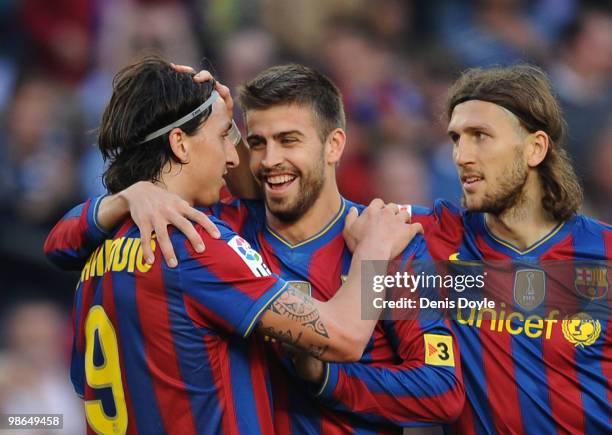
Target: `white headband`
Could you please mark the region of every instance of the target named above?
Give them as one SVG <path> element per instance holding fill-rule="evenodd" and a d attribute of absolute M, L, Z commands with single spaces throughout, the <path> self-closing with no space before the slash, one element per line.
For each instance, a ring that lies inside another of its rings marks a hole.
<path fill-rule="evenodd" d="M 178 120 L 166 126 L 161 128 L 150 134 L 145 137 L 139 144 L 142 144 L 158 137 L 170 131 L 174 128 L 178 127 L 189 121 L 193 119 L 211 106 L 214 102 L 219 96 L 219 93 L 215 90 L 213 90 L 210 97 L 203 103 L 198 107 L 188 114 L 184 116 Z"/>

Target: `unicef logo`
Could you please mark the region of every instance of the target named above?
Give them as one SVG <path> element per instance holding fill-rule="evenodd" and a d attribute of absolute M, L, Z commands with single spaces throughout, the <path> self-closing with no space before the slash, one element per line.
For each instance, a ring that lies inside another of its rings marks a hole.
<path fill-rule="evenodd" d="M 578 347 L 582 347 L 592 345 L 599 337 L 601 333 L 601 326 L 600 321 L 593 319 L 590 315 L 581 312 L 572 316 L 568 316 L 562 323 L 562 331 L 566 340 Z"/>

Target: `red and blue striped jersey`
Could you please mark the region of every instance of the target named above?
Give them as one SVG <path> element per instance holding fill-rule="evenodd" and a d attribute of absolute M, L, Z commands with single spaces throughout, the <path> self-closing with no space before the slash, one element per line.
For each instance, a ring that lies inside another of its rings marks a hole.
<path fill-rule="evenodd" d="M 220 239 L 212 239 L 201 227 L 195 226 L 207 244 L 204 253 L 196 253 L 184 236 L 177 231 L 170 232 L 179 264 L 175 269 L 167 268 L 158 248 L 153 266 L 143 262 L 139 231 L 131 220 L 127 221 L 89 257 L 82 271 L 74 299 L 73 317 L 75 333 L 70 379 L 85 402 L 89 433 L 196 434 L 274 434 L 269 376 L 263 342 L 250 336 L 258 319 L 273 299 L 284 290 L 286 283 L 270 272 L 259 254 L 222 222 L 212 217 L 221 233 Z M 78 240 L 67 238 L 58 246 L 79 249 Z M 65 234 L 60 227 L 54 234 Z"/>
<path fill-rule="evenodd" d="M 426 365 L 424 336 L 450 335 L 449 329 L 442 318 L 429 318 L 424 320 L 379 321 L 359 363 L 326 363 L 323 384 L 316 387 L 297 380 L 291 363 L 274 345 L 270 345 L 275 424 L 278 431 L 285 434 L 367 434 L 402 433 L 401 426 L 427 426 L 454 420 L 463 406 L 463 389 L 459 365 Z M 244 235 L 264 257 L 271 269 L 296 287 L 323 301 L 330 299 L 341 285 L 343 276 L 348 273 L 351 257 L 342 235 L 345 217 L 352 206 L 362 211 L 365 207 L 343 199 L 341 208 L 327 226 L 313 237 L 296 244 L 290 243 L 266 224 L 264 203 L 260 202 L 228 199 L 213 207 L 214 214 L 226 221 L 238 232 Z M 416 260 L 426 264 L 429 258 L 423 238 L 419 235 L 402 254 L 403 263 Z"/>
<path fill-rule="evenodd" d="M 555 317 L 555 311 L 535 308 L 530 313 L 518 306 L 520 289 L 518 277 L 522 267 L 516 267 L 500 289 L 507 303 L 482 313 L 458 313 L 452 324 L 459 343 L 467 398 L 466 407 L 456 424 L 446 429 L 449 433 L 466 434 L 525 434 L 580 433 L 595 434 L 612 433 L 612 332 L 608 310 L 604 317 L 573 323 L 580 328 L 572 331 L 572 319 Z M 591 288 L 591 298 L 608 296 L 609 261 L 612 256 L 612 227 L 579 214 L 559 225 L 545 237 L 527 249 L 521 250 L 496 237 L 488 230 L 483 213 L 472 213 L 444 201 L 436 201 L 433 210 L 413 206 L 413 222 L 420 222 L 424 226 L 428 248 L 434 260 L 450 260 L 462 262 L 508 261 L 516 265 L 527 265 L 534 281 L 540 273 L 542 294 L 552 298 L 556 276 L 545 268 L 533 269 L 530 265 L 553 264 L 558 261 L 565 269 L 566 284 L 561 290 L 580 300 L 580 281 L 583 275 L 593 283 L 598 268 L 573 266 L 583 264 L 604 264 L 603 274 L 599 274 L 599 282 Z"/>
<path fill-rule="evenodd" d="M 267 343 L 273 393 L 275 428 L 279 433 L 288 434 L 401 433 L 401 426 L 423 426 L 448 422 L 457 417 L 463 407 L 464 392 L 459 361 L 451 365 L 425 364 L 425 337 L 450 337 L 450 329 L 442 318 L 423 320 L 379 321 L 360 363 L 326 364 L 324 379 L 322 385 L 317 386 L 298 380 L 288 359 L 280 358 L 276 344 Z M 263 256 L 267 265 L 285 280 L 316 298 L 325 301 L 332 297 L 341 285 L 343 275 L 347 274 L 351 258 L 342 236 L 344 218 L 352 205 L 361 210 L 365 207 L 343 200 L 341 208 L 329 224 L 320 232 L 309 239 L 294 245 L 288 242 L 266 225 L 264 204 L 257 201 L 242 201 L 230 199 L 213 207 L 213 212 L 248 240 Z M 49 258 L 62 268 L 77 263 L 85 250 L 80 243 L 87 242 L 88 246 L 99 244 L 104 237 L 95 221 L 95 201 L 88 201 L 83 209 L 88 213 L 61 220 L 48 238 L 45 249 Z M 426 261 L 428 257 L 423 239 L 418 237 L 403 254 L 403 262 L 416 259 Z"/>

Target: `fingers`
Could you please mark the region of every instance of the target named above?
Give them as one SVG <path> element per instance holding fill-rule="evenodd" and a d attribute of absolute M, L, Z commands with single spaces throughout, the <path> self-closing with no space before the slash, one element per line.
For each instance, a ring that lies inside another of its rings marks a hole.
<path fill-rule="evenodd" d="M 144 261 L 148 264 L 154 264 L 154 255 L 153 251 L 151 247 L 151 239 L 152 227 L 147 224 L 140 224 L 136 223 L 140 231 L 141 237 L 141 244 Z"/>
<path fill-rule="evenodd" d="M 368 208 L 371 207 L 375 209 L 382 209 L 385 207 L 385 203 L 379 198 L 374 198 L 376 199 L 372 200 L 368 206 Z"/>
<path fill-rule="evenodd" d="M 213 75 L 208 71 L 206 70 L 202 70 L 198 72 L 198 73 L 194 75 L 193 79 L 198 83 L 202 83 L 208 81 L 210 81 L 214 79 Z"/>
<path fill-rule="evenodd" d="M 419 234 L 424 234 L 424 230 L 421 224 L 419 223 L 409 224 L 409 231 L 414 233 L 414 235 Z"/>
<path fill-rule="evenodd" d="M 206 214 L 198 210 L 189 207 L 189 211 L 185 215 L 191 220 L 196 222 L 203 227 L 206 232 L 212 237 L 217 239 L 220 237 L 220 233 L 217 227 L 210 219 Z"/>
<path fill-rule="evenodd" d="M 172 63 L 170 63 L 171 67 L 176 71 L 182 73 L 188 73 L 195 74 L 196 72 L 192 67 L 184 65 L 180 65 Z"/>
<path fill-rule="evenodd" d="M 345 229 L 350 227 L 357 219 L 358 215 L 358 211 L 355 207 L 351 207 L 345 219 Z"/>
<path fill-rule="evenodd" d="M 215 88 L 219 94 L 223 99 L 225 102 L 227 108 L 230 113 L 233 112 L 233 108 L 234 104 L 233 99 L 231 95 L 230 89 L 226 86 L 217 81 L 215 85 Z"/>
<path fill-rule="evenodd" d="M 387 209 L 393 212 L 393 214 L 398 214 L 400 211 L 399 206 L 395 203 L 389 203 L 385 205 L 385 209 Z"/>
<path fill-rule="evenodd" d="M 177 215 L 172 221 L 172 225 L 174 225 L 180 232 L 184 234 L 191 244 L 196 252 L 201 253 L 205 250 L 205 246 L 203 241 L 201 237 L 191 222 L 187 219 L 181 215 Z"/>
<path fill-rule="evenodd" d="M 402 220 L 402 222 L 406 223 L 410 223 L 411 221 L 411 217 L 410 213 L 404 212 L 399 212 L 398 215 Z"/>
<path fill-rule="evenodd" d="M 163 255 L 167 265 L 171 268 L 176 267 L 178 263 L 168 234 L 168 228 L 167 223 L 156 220 L 154 223 L 154 229 L 156 236 L 158 244 Z"/>

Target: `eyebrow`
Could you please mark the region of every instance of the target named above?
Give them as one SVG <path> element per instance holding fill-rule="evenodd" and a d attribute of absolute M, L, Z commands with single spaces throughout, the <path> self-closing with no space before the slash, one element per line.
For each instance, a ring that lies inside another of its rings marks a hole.
<path fill-rule="evenodd" d="M 462 129 L 467 132 L 472 132 L 480 130 L 484 130 L 491 131 L 494 129 L 488 124 L 484 123 L 482 124 L 470 125 Z M 457 131 L 449 128 L 447 131 L 448 136 L 449 135 L 458 133 L 457 132 Z"/>
<path fill-rule="evenodd" d="M 284 131 L 276 133 L 272 136 L 275 139 L 294 134 L 304 138 L 304 134 L 298 130 L 290 130 L 288 131 Z M 255 134 L 251 134 L 247 136 L 247 141 L 253 140 L 257 140 L 263 142 L 267 141 L 266 140 L 263 136 Z"/>
<path fill-rule="evenodd" d="M 298 130 L 291 130 L 289 131 L 285 131 L 274 134 L 273 137 L 274 138 L 276 139 L 285 136 L 292 135 L 297 135 L 302 137 L 305 135 Z"/>

